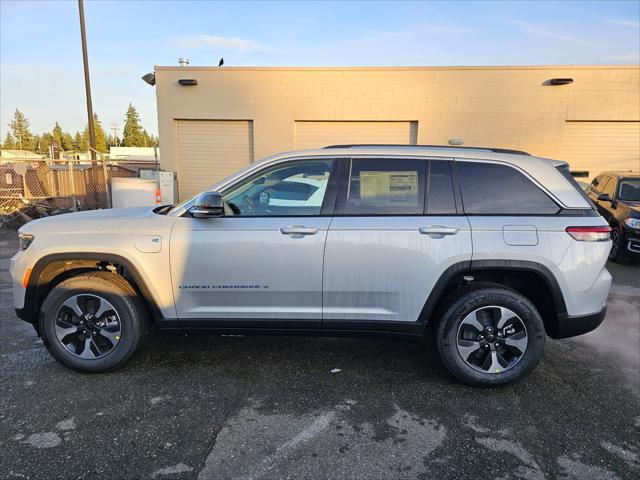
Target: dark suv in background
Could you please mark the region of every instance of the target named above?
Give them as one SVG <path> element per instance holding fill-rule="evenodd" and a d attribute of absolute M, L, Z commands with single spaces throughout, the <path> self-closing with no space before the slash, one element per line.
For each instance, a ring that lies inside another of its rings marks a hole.
<path fill-rule="evenodd" d="M 609 258 L 614 261 L 619 261 L 629 258 L 640 259 L 640 175 L 636 173 L 616 171 L 602 173 L 592 181 L 588 194 L 596 204 L 599 212 L 609 223 L 612 228 L 611 237 L 613 243 Z"/>

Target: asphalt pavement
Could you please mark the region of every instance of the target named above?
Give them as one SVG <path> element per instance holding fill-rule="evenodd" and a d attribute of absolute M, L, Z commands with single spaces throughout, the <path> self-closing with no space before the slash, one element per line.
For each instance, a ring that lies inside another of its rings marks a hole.
<path fill-rule="evenodd" d="M 373 339 L 266 337 L 153 336 L 121 370 L 105 375 L 78 374 L 60 366 L 50 357 L 31 326 L 17 319 L 11 305 L 8 260 L 18 246 L 14 234 L 1 233 L 0 244 L 0 478 L 39 479 L 111 478 L 116 479 L 348 479 L 561 478 L 584 479 L 640 478 L 640 265 L 610 265 L 614 280 L 606 323 L 589 335 L 561 341 L 548 340 L 543 360 L 529 378 L 514 386 L 490 391 L 467 387 L 450 377 L 426 345 Z"/>

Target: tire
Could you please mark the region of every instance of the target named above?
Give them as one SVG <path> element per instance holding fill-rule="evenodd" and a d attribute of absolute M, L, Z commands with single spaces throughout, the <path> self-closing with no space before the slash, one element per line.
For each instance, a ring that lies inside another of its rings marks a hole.
<path fill-rule="evenodd" d="M 146 311 L 132 286 L 122 277 L 114 273 L 103 271 L 92 271 L 73 276 L 54 287 L 43 302 L 40 315 L 40 328 L 45 346 L 53 357 L 64 366 L 76 371 L 86 373 L 104 373 L 115 369 L 125 363 L 138 347 L 147 331 L 147 318 Z M 100 313 L 101 308 L 107 309 L 99 315 L 92 315 Z"/>
<path fill-rule="evenodd" d="M 545 333 L 543 322 L 535 306 L 524 296 L 509 288 L 489 284 L 469 286 L 455 292 L 442 310 L 442 314 L 435 338 L 438 352 L 444 364 L 451 374 L 461 381 L 472 386 L 485 387 L 504 386 L 522 380 L 535 368 L 544 353 Z M 501 329 L 496 328 L 503 316 L 506 320 Z M 488 327 L 493 329 L 487 334 Z M 478 327 L 485 327 L 481 332 Z"/>
<path fill-rule="evenodd" d="M 624 250 L 624 243 L 622 230 L 618 225 L 612 228 L 611 234 L 612 246 L 611 250 L 609 254 L 609 260 L 618 263 L 622 263 L 626 260 L 623 254 Z"/>

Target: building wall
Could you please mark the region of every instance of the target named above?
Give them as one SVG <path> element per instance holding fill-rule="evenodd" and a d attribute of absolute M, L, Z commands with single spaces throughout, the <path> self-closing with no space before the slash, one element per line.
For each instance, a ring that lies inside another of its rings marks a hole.
<path fill-rule="evenodd" d="M 536 155 L 560 158 L 567 154 L 564 137 L 568 122 L 640 122 L 640 67 L 632 66 L 555 66 L 551 67 L 423 67 L 401 68 L 294 68 L 155 67 L 160 141 L 163 153 L 161 164 L 166 170 L 179 170 L 177 147 L 177 120 L 184 119 L 247 120 L 253 123 L 253 150 L 255 159 L 295 148 L 295 121 L 394 121 L 417 122 L 417 144 L 446 144 L 451 138 L 463 138 L 465 146 L 484 146 L 521 149 Z M 544 83 L 554 77 L 569 77 L 575 79 L 572 85 L 551 86 Z M 622 168 L 615 165 L 581 165 L 575 160 L 571 168 L 590 169 Z M 177 81 L 182 78 L 192 78 L 198 80 L 198 86 L 180 86 Z M 632 123 L 632 129 L 637 129 L 640 137 L 640 123 Z"/>

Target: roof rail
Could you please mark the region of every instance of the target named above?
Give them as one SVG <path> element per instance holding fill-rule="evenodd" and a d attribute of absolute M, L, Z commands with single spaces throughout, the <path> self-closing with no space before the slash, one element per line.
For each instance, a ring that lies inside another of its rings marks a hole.
<path fill-rule="evenodd" d="M 441 148 L 475 150 L 487 150 L 496 153 L 523 155 L 531 156 L 528 152 L 518 150 L 497 148 L 479 147 L 470 147 L 443 145 L 419 145 L 397 144 L 339 144 L 337 145 L 331 145 L 323 147 L 323 149 L 336 149 L 341 148 L 364 147 L 398 147 L 419 148 L 423 148 L 427 147 L 432 148 Z"/>

